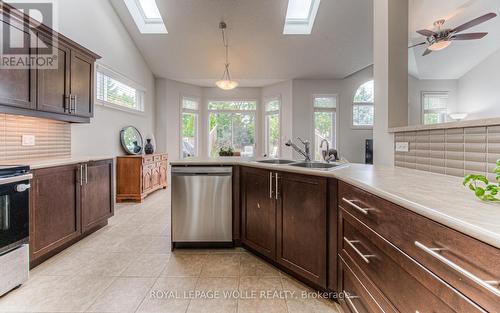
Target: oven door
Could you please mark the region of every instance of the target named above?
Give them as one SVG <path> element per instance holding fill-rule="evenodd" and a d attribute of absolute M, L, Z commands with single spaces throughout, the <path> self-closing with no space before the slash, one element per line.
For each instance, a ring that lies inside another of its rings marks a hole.
<path fill-rule="evenodd" d="M 6 178 L 0 178 L 0 254 L 17 247 L 21 244 L 28 242 L 29 232 L 29 194 L 31 173 L 23 176 Z"/>

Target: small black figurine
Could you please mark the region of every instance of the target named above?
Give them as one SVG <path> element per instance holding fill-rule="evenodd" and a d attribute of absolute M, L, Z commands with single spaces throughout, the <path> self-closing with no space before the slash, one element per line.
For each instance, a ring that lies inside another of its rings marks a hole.
<path fill-rule="evenodd" d="M 146 143 L 144 148 L 145 154 L 153 154 L 154 152 L 154 147 L 152 143 L 151 144 L 151 139 L 146 139 L 147 143 Z"/>

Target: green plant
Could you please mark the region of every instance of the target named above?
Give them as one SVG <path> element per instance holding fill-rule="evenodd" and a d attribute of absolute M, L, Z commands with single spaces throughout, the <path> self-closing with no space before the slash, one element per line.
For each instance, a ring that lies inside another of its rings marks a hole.
<path fill-rule="evenodd" d="M 221 147 L 219 152 L 219 156 L 233 156 L 233 152 L 234 152 L 232 147 Z"/>
<path fill-rule="evenodd" d="M 493 172 L 496 174 L 496 182 L 491 184 L 485 176 L 481 175 L 470 174 L 465 176 L 463 184 L 464 186 L 468 186 L 475 193 L 476 197 L 483 201 L 500 202 L 500 198 L 497 197 L 500 190 L 500 159 L 496 161 L 496 166 Z"/>

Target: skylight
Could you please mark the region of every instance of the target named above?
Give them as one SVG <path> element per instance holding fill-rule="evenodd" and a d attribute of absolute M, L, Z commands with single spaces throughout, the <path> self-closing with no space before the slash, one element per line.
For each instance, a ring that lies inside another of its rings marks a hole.
<path fill-rule="evenodd" d="M 285 23 L 283 34 L 311 34 L 317 12 L 320 4 L 320 0 L 289 0 Z"/>
<path fill-rule="evenodd" d="M 155 0 L 124 0 L 124 1 L 138 28 L 141 33 L 146 34 L 168 34 L 167 30 L 160 12 Z"/>

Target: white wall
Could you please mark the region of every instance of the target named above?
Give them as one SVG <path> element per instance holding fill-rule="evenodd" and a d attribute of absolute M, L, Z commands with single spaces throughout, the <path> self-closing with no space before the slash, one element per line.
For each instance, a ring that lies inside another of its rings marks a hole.
<path fill-rule="evenodd" d="M 493 54 L 460 78 L 459 82 L 460 102 L 459 100 L 460 111 L 469 113 L 468 119 L 476 119 L 483 118 L 500 117 L 500 50 Z"/>
<path fill-rule="evenodd" d="M 280 97 L 281 101 L 281 113 L 280 111 L 281 118 L 280 120 L 281 124 L 281 146 L 280 146 L 282 158 L 292 158 L 293 154 L 291 149 L 290 149 L 283 144 L 289 139 L 293 138 L 293 129 L 292 125 L 293 113 L 293 104 L 292 81 L 290 80 L 262 88 L 262 107 L 264 104 L 266 99 L 273 97 Z M 265 133 L 263 130 L 260 142 L 265 143 Z M 264 121 L 264 111 L 261 115 L 261 120 Z"/>
<path fill-rule="evenodd" d="M 101 0 L 61 0 L 57 2 L 58 18 L 58 31 L 64 35 L 102 56 L 99 62 L 122 74 L 146 88 L 145 109 L 145 114 L 135 114 L 108 108 L 95 104 L 95 115 L 90 124 L 72 124 L 72 155 L 117 155 L 123 153 L 120 145 L 119 132 L 122 127 L 130 125 L 136 126 L 144 136 L 154 133 L 154 78 L 152 73 L 109 2 Z"/>
<path fill-rule="evenodd" d="M 460 111 L 459 106 L 459 80 L 420 80 L 410 75 L 409 76 L 408 84 L 409 102 L 409 106 L 408 110 L 409 118 L 409 125 L 418 125 L 422 124 L 422 92 L 426 91 L 429 92 L 435 91 L 436 92 L 448 92 L 449 97 L 448 102 L 448 113 L 456 113 Z"/>

